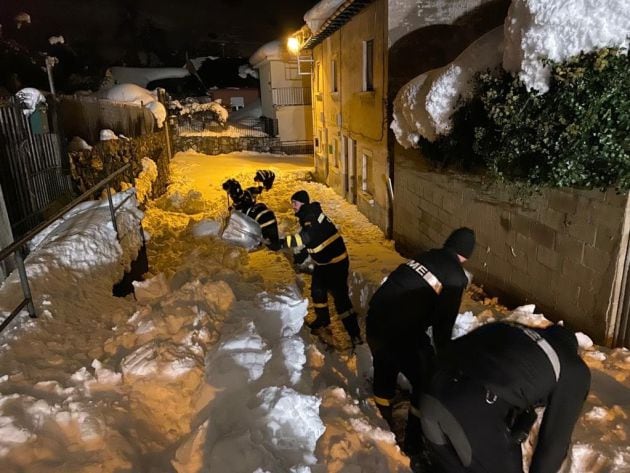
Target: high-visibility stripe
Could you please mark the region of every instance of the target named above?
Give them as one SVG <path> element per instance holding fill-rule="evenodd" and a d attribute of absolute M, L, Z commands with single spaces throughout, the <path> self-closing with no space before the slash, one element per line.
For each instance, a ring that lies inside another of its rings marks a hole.
<path fill-rule="evenodd" d="M 320 214 L 317 219 L 318 223 L 322 223 L 323 221 L 326 217 L 324 213 L 320 213 Z"/>
<path fill-rule="evenodd" d="M 260 224 L 260 227 L 263 228 L 268 227 L 266 226 L 272 225 L 276 223 L 276 222 L 275 218 L 274 220 L 271 220 L 263 224 Z"/>
<path fill-rule="evenodd" d="M 261 216 L 262 216 L 270 212 L 272 212 L 268 209 L 267 209 L 258 214 L 255 218 L 256 221 L 258 222 Z"/>
<path fill-rule="evenodd" d="M 313 303 L 313 307 L 316 308 L 323 308 L 328 307 L 328 304 L 326 303 Z"/>
<path fill-rule="evenodd" d="M 514 324 L 514 326 L 518 328 L 522 331 L 540 347 L 545 354 L 549 360 L 552 366 L 554 373 L 556 381 L 558 381 L 560 376 L 561 370 L 561 366 L 559 358 L 556 352 L 546 339 L 545 339 L 537 332 L 527 327 L 521 326 Z"/>
<path fill-rule="evenodd" d="M 386 406 L 390 406 L 391 404 L 391 399 L 382 398 L 377 396 L 373 396 L 373 398 L 375 402 L 377 405 Z"/>
<path fill-rule="evenodd" d="M 327 262 L 322 262 L 322 263 L 315 261 L 314 261 L 316 265 L 321 266 L 332 264 L 343 260 L 344 259 L 348 257 L 347 252 L 344 252 L 344 253 L 334 258 Z"/>
<path fill-rule="evenodd" d="M 317 253 L 321 251 L 337 239 L 341 237 L 340 233 L 336 233 L 330 237 L 316 247 L 308 250 L 309 253 Z"/>
<path fill-rule="evenodd" d="M 302 246 L 303 244 L 302 237 L 298 234 L 294 234 L 296 235 L 288 235 L 286 238 L 286 243 L 287 247 L 295 247 Z"/>
<path fill-rule="evenodd" d="M 424 265 L 412 259 L 404 263 L 413 270 L 424 279 L 431 288 L 439 295 L 443 288 L 441 281 L 427 268 Z"/>

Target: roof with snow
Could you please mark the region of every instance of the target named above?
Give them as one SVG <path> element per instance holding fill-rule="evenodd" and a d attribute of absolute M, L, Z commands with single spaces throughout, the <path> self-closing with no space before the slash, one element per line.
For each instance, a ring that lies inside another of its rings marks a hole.
<path fill-rule="evenodd" d="M 312 48 L 343 26 L 366 6 L 373 2 L 373 0 L 348 0 L 341 5 L 303 45 L 301 49 L 308 49 Z"/>

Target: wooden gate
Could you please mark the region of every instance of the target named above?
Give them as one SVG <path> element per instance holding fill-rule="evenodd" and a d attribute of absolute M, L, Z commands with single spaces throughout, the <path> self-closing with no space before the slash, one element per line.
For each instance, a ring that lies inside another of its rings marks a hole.
<path fill-rule="evenodd" d="M 0 101 L 0 183 L 4 196 L 14 238 L 24 234 L 42 220 L 42 212 L 56 200 L 73 192 L 70 177 L 62 165 L 62 156 L 58 136 L 48 132 L 46 112 L 42 109 L 33 113 L 40 113 L 38 117 L 40 133 L 34 133 L 29 119 L 23 112 L 23 107 L 12 99 Z"/>

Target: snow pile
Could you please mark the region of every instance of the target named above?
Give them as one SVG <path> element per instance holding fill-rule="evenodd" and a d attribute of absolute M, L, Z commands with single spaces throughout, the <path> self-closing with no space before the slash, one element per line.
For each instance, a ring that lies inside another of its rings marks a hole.
<path fill-rule="evenodd" d="M 25 12 L 19 12 L 14 18 L 15 23 L 16 21 L 16 26 L 18 30 L 24 25 L 32 24 L 31 23 L 31 18 L 29 14 Z"/>
<path fill-rule="evenodd" d="M 528 88 L 544 93 L 548 90 L 549 69 L 543 65 L 543 57 L 558 61 L 565 60 L 583 51 L 589 51 L 606 46 L 627 47 L 630 36 L 630 11 L 623 0 L 609 0 L 602 2 L 575 0 L 513 0 L 503 26 L 487 33 L 471 44 L 451 63 L 441 68 L 426 72 L 413 79 L 398 91 L 394 104 L 394 119 L 390 126 L 400 144 L 405 148 L 416 147 L 421 136 L 432 142 L 440 136 L 448 135 L 452 127 L 452 115 L 463 101 L 471 97 L 471 80 L 477 72 L 493 69 L 502 64 L 504 69 L 518 75 Z"/>
<path fill-rule="evenodd" d="M 239 67 L 238 72 L 239 77 L 243 78 L 241 79 L 246 79 L 248 75 L 255 79 L 258 79 L 258 72 L 254 69 L 248 64 L 244 64 Z"/>
<path fill-rule="evenodd" d="M 92 148 L 85 140 L 77 136 L 74 136 L 70 141 L 68 145 L 68 151 L 70 152 L 74 152 L 87 150 L 91 150 Z"/>
<path fill-rule="evenodd" d="M 157 94 L 155 91 L 151 92 L 139 86 L 132 84 L 121 84 L 105 90 L 101 90 L 98 94 L 100 98 L 111 101 L 128 104 L 132 104 L 146 107 L 154 116 L 156 120 L 158 128 L 162 127 L 167 115 L 165 107 L 157 99 Z"/>
<path fill-rule="evenodd" d="M 273 59 L 282 59 L 286 57 L 288 52 L 284 42 L 279 40 L 274 40 L 263 45 L 251 55 L 248 61 L 254 68 L 257 68 L 263 61 Z"/>
<path fill-rule="evenodd" d="M 355 355 L 328 349 L 303 328 L 304 318 L 313 316 L 306 294 L 311 277 L 295 274 L 286 255 L 265 250 L 248 253 L 215 237 L 212 230 L 227 212 L 221 182 L 231 176 L 246 184 L 260 167 L 277 173 L 273 190 L 263 196 L 276 214 L 282 235 L 297 228 L 288 196 L 304 187 L 342 230 L 351 259 L 351 296 L 362 321 L 369 299 L 384 277 L 404 260 L 376 227 L 332 190 L 310 180 L 311 159 L 250 153 L 211 157 L 194 153 L 179 153 L 172 161 L 172 181 L 164 197 L 148 202 L 143 225 L 151 234 L 147 249 L 151 268 L 146 280 L 134 283 L 135 297 L 113 298 L 110 287 L 141 243 L 137 233 L 139 212 L 127 205 L 118 219 L 122 242 L 117 244 L 106 206 L 94 202 L 72 212 L 37 238 L 26 264 L 41 317 L 0 335 L 0 363 L 0 461 L 5 472 L 33 471 L 51 473 L 60 471 L 117 473 L 127 471 L 227 472 L 240 473 L 341 471 L 410 473 L 408 463 L 371 398 L 370 380 L 371 359 L 368 345 L 358 346 Z M 593 373 L 592 388 L 574 435 L 563 473 L 598 471 L 620 473 L 628 470 L 630 352 L 626 349 L 609 350 L 595 345 L 585 334 L 578 334 L 581 352 Z M 509 311 L 493 303 L 479 303 L 467 293 L 453 333 L 456 337 L 490 321 L 506 319 L 541 326 L 550 322 L 531 305 Z M 20 296 L 20 287 L 14 277 L 0 289 L 0 307 L 6 312 L 11 294 Z M 335 315 L 332 324 L 335 344 L 348 338 Z M 525 459 L 530 458 L 535 432 L 524 446 Z"/>
<path fill-rule="evenodd" d="M 99 133 L 99 140 L 101 141 L 118 140 L 118 136 L 110 129 L 101 129 Z"/>
<path fill-rule="evenodd" d="M 630 11 L 626 0 L 587 1 L 583 0 L 512 0 L 505 23 L 505 49 L 503 59 L 503 67 L 508 71 L 518 75 L 527 88 L 542 93 L 547 92 L 550 70 L 542 62 L 543 57 L 558 62 L 563 61 L 584 51 L 586 52 L 605 47 L 619 47 L 627 49 L 630 41 Z"/>
<path fill-rule="evenodd" d="M 59 35 L 60 36 L 52 36 L 48 38 L 48 40 L 49 44 L 53 45 L 58 44 L 64 44 L 65 42 L 65 40 L 63 36 Z"/>
<path fill-rule="evenodd" d="M 134 84 L 144 88 L 151 82 L 156 80 L 174 78 L 181 78 L 189 76 L 190 72 L 184 67 L 180 68 L 171 67 L 165 68 L 148 68 L 126 67 L 110 67 L 108 71 L 112 78 L 115 84 Z"/>
<path fill-rule="evenodd" d="M 39 104 L 45 104 L 46 100 L 42 93 L 37 89 L 28 87 L 20 90 L 15 94 L 16 97 L 23 106 L 23 112 L 26 116 L 30 116 L 36 109 Z"/>
<path fill-rule="evenodd" d="M 451 117 L 461 103 L 461 99 L 471 98 L 472 88 L 472 80 L 477 72 L 493 69 L 501 63 L 503 30 L 500 26 L 485 34 L 469 46 L 451 63 L 445 67 L 429 71 L 415 78 L 400 89 L 394 103 L 394 119 L 391 126 L 399 143 L 406 148 L 416 146 L 420 135 L 433 142 L 439 135 L 446 135 L 450 133 L 452 125 Z"/>
<path fill-rule="evenodd" d="M 305 22 L 313 33 L 316 33 L 321 27 L 336 11 L 346 0 L 322 0 L 304 14 L 304 18 L 303 16 Z"/>
<path fill-rule="evenodd" d="M 147 157 L 142 157 L 142 170 L 135 180 L 136 194 L 136 198 L 139 204 L 144 204 L 146 200 L 150 197 L 153 187 L 153 183 L 155 183 L 158 177 L 158 171 L 156 163 L 151 159 Z"/>

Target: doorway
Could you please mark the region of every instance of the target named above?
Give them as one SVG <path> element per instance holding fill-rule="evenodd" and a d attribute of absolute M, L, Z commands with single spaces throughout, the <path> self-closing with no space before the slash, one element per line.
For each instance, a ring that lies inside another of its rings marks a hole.
<path fill-rule="evenodd" d="M 357 144 L 356 140 L 350 138 L 344 135 L 344 151 L 343 149 L 345 174 L 344 191 L 346 198 L 351 203 L 356 204 L 357 196 L 356 174 L 357 166 Z"/>

